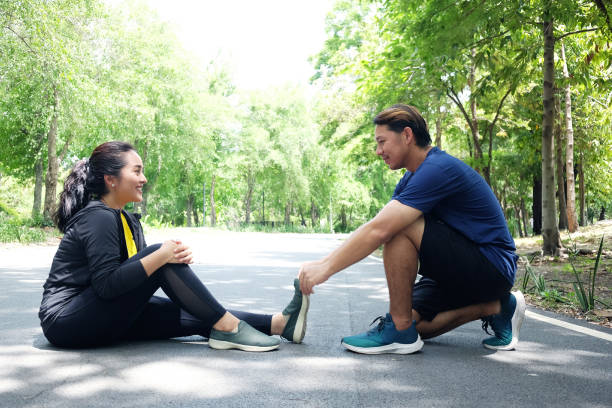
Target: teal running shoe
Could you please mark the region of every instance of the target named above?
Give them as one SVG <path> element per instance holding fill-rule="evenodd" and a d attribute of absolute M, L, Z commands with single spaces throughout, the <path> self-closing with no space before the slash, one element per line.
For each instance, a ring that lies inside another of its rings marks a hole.
<path fill-rule="evenodd" d="M 391 315 L 387 313 L 384 319 L 381 315 L 373 321 L 371 325 L 378 321 L 377 326 L 364 333 L 352 336 L 344 337 L 341 343 L 347 349 L 358 353 L 367 354 L 382 354 L 386 353 L 397 354 L 409 354 L 414 353 L 422 349 L 423 343 L 415 327 L 416 321 L 406 330 L 397 330 L 393 322 Z"/>
<path fill-rule="evenodd" d="M 485 339 L 482 343 L 485 348 L 496 350 L 514 350 L 518 342 L 520 330 L 525 316 L 526 305 L 523 294 L 519 290 L 511 293 L 505 298 L 501 300 L 501 313 L 483 318 L 483 328 L 489 335 L 488 327 L 490 326 L 494 332 L 492 337 Z"/>
<path fill-rule="evenodd" d="M 282 313 L 284 316 L 288 316 L 288 320 L 281 336 L 286 339 L 295 343 L 301 343 L 305 335 L 307 323 L 307 315 L 309 307 L 309 295 L 303 295 L 300 289 L 300 283 L 297 277 L 294 281 L 294 295 L 291 301 Z"/>
<path fill-rule="evenodd" d="M 251 326 L 247 323 L 241 320 L 238 325 L 238 330 L 235 332 L 229 332 L 219 331 L 213 328 L 209 337 L 209 347 L 216 349 L 220 349 L 224 350 L 231 349 L 237 349 L 245 351 L 260 352 L 273 350 L 278 348 L 280 344 L 280 340 L 262 333 Z"/>

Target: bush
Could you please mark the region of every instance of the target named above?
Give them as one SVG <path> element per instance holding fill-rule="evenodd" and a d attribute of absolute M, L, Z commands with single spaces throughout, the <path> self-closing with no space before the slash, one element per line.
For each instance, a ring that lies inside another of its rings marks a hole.
<path fill-rule="evenodd" d="M 12 208 L 2 201 L 0 201 L 0 214 L 3 213 L 4 213 L 11 217 L 15 218 L 19 218 L 19 214 Z"/>
<path fill-rule="evenodd" d="M 50 233 L 45 230 L 45 227 L 48 227 L 52 225 L 49 220 L 44 220 L 41 216 L 34 219 L 29 218 L 25 219 L 17 217 L 9 217 L 0 211 L 0 242 L 5 243 L 10 242 L 29 243 L 44 242 L 49 237 Z"/>
<path fill-rule="evenodd" d="M 0 242 L 13 242 L 28 243 L 41 242 L 46 240 L 46 235 L 43 229 L 38 228 L 34 228 L 24 224 L 20 219 L 10 219 L 8 220 L 3 220 L 0 224 Z"/>

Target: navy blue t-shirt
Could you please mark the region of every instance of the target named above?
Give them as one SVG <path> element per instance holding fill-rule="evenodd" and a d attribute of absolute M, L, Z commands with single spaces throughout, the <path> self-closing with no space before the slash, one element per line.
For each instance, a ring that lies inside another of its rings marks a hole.
<path fill-rule="evenodd" d="M 517 258 L 515 244 L 509 232 L 500 204 L 484 179 L 472 168 L 460 160 L 433 146 L 426 158 L 414 173 L 407 171 L 396 187 L 392 199 L 419 210 L 425 214 L 431 214 L 479 245 L 481 251 L 506 278 L 509 282 L 514 283 Z"/>

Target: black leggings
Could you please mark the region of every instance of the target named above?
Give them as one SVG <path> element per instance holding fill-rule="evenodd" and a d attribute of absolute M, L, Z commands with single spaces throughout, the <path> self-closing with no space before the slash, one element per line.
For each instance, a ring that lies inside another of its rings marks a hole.
<path fill-rule="evenodd" d="M 47 339 L 53 344 L 60 347 L 73 348 L 102 346 L 123 340 L 140 340 L 163 339 L 194 335 L 208 337 L 212 326 L 225 314 L 226 309 L 220 305 L 187 264 L 166 264 L 149 277 L 142 285 L 127 293 L 109 300 L 98 297 L 91 286 L 70 301 L 55 321 L 44 333 Z M 270 334 L 272 316 L 229 310 L 233 315 L 246 322 L 263 333 Z M 158 249 L 160 244 L 147 247 L 125 262 L 134 262 Z M 152 295 L 161 287 L 170 299 Z"/>

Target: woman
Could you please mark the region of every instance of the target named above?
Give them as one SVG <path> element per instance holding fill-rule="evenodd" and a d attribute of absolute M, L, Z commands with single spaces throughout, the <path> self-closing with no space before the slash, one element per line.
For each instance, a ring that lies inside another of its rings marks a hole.
<path fill-rule="evenodd" d="M 131 144 L 115 141 L 97 146 L 89 159 L 79 160 L 65 182 L 56 217 L 57 226 L 64 234 L 52 264 L 49 276 L 45 284 L 39 315 L 45 336 L 55 346 L 70 348 L 102 346 L 123 340 L 164 339 L 198 334 L 209 338 L 209 346 L 216 349 L 238 349 L 248 351 L 266 351 L 278 348 L 280 340 L 270 335 L 277 334 L 299 344 L 304 337 L 309 299 L 300 292 L 298 279 L 294 281 L 295 293 L 291 302 L 281 314 L 263 315 L 224 309 L 207 290 L 188 265 L 192 262 L 192 252 L 181 241 L 169 240 L 161 244 L 146 246 L 138 215 L 122 210 L 127 203 L 142 201 L 142 187 L 148 181 L 143 174 L 143 162 Z M 170 299 L 152 296 L 161 287 Z"/>

